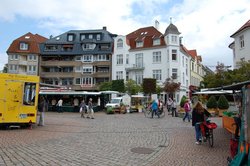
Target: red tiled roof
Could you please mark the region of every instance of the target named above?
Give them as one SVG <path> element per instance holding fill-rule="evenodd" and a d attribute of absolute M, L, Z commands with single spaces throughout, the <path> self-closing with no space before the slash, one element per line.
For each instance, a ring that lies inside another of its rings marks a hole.
<path fill-rule="evenodd" d="M 247 28 L 250 28 L 250 20 L 248 20 L 242 27 L 233 34 L 229 37 L 231 37 L 235 36 L 237 34 Z"/>
<path fill-rule="evenodd" d="M 195 59 L 197 57 L 197 53 L 196 50 L 188 50 L 189 55 L 191 55 L 191 57 Z"/>
<path fill-rule="evenodd" d="M 35 34 L 35 35 L 29 32 L 29 33 L 26 34 L 14 40 L 9 47 L 7 51 L 7 53 L 36 53 L 36 54 L 40 53 L 39 44 L 40 43 L 44 42 L 48 39 L 38 34 Z M 28 44 L 28 50 L 20 50 L 20 42 L 23 42 Z"/>
<path fill-rule="evenodd" d="M 163 46 L 167 45 L 165 43 L 163 34 L 157 30 L 157 29 L 152 26 L 148 27 L 141 28 L 137 30 L 126 35 L 127 42 L 129 45 L 131 49 L 138 49 L 154 47 Z M 158 37 L 160 40 L 160 45 L 153 46 L 153 39 L 157 39 Z M 143 41 L 143 47 L 137 48 L 136 47 L 136 41 Z"/>

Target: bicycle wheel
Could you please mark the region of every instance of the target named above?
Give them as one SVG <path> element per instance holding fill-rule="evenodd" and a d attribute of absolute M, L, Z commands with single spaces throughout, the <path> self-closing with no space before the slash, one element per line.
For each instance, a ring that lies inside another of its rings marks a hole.
<path fill-rule="evenodd" d="M 165 115 L 165 111 L 163 110 L 161 111 L 160 112 L 160 118 L 163 118 Z"/>
<path fill-rule="evenodd" d="M 210 147 L 213 147 L 214 142 L 213 137 L 213 130 L 211 129 L 209 129 L 208 134 L 208 139 Z"/>
<path fill-rule="evenodd" d="M 149 118 L 151 116 L 151 112 L 150 109 L 146 109 L 144 112 L 145 117 Z"/>

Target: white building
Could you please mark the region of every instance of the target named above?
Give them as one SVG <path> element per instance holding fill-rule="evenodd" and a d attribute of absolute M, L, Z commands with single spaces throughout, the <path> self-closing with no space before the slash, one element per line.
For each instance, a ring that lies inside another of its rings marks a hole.
<path fill-rule="evenodd" d="M 126 80 L 130 79 L 135 80 L 137 84 L 141 84 L 143 82 L 143 78 L 155 78 L 158 85 L 163 86 L 163 84 L 167 78 L 172 78 L 176 82 L 180 82 L 181 86 L 180 91 L 176 93 L 174 97 L 178 103 L 183 95 L 188 95 L 188 90 L 190 82 L 190 56 L 187 54 L 185 54 L 180 45 L 180 41 L 179 37 L 180 33 L 175 25 L 171 23 L 167 28 L 164 35 L 160 32 L 153 26 L 141 28 L 124 36 L 117 36 L 114 40 L 114 52 L 112 58 L 112 80 L 122 79 Z"/>
<path fill-rule="evenodd" d="M 229 46 L 233 51 L 233 64 L 235 69 L 239 68 L 240 66 L 240 62 L 243 61 L 250 62 L 250 54 L 249 56 L 250 50 L 250 20 L 248 20 L 244 25 L 233 34 L 230 37 L 234 38 L 234 42 L 229 45 Z"/>

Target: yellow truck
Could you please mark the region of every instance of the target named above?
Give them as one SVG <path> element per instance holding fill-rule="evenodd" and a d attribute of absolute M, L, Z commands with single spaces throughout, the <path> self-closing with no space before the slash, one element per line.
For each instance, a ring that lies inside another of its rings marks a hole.
<path fill-rule="evenodd" d="M 31 125 L 32 123 L 36 123 L 38 98 L 39 90 L 39 83 L 40 79 L 38 76 L 22 75 L 18 74 L 0 73 L 0 126 L 4 125 L 8 126 L 13 125 Z"/>

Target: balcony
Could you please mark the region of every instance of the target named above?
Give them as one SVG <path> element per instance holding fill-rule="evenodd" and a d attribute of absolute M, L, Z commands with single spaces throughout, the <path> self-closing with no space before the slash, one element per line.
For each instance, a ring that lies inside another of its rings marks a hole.
<path fill-rule="evenodd" d="M 145 69 L 144 64 L 136 65 L 138 64 L 134 64 L 132 65 L 127 65 L 125 68 L 126 71 L 140 71 Z"/>
<path fill-rule="evenodd" d="M 53 60 L 49 61 L 41 61 L 41 66 L 78 66 L 82 65 L 81 61 L 62 61 L 56 60 Z"/>
<path fill-rule="evenodd" d="M 91 64 L 93 64 L 93 66 L 110 66 L 111 64 L 111 62 L 109 61 L 95 61 Z"/>
<path fill-rule="evenodd" d="M 98 78 L 110 77 L 111 75 L 111 73 L 109 72 L 96 72 L 92 74 L 93 77 Z"/>
<path fill-rule="evenodd" d="M 40 77 L 53 78 L 70 78 L 74 77 L 75 73 L 73 72 L 41 72 L 40 75 Z M 76 74 L 78 74 L 77 72 Z"/>

